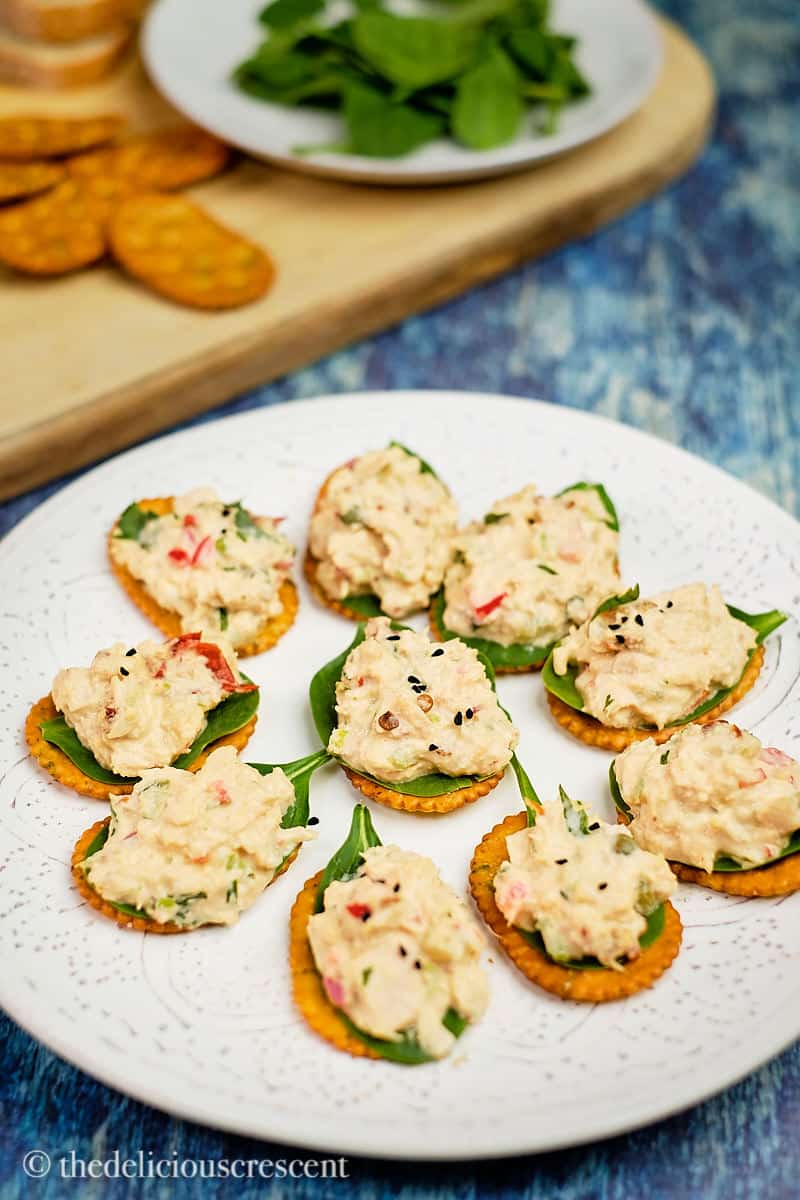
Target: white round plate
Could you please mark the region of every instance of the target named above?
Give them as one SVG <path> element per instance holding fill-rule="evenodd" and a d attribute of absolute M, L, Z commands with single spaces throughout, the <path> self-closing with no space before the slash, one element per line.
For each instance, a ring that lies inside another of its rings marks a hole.
<path fill-rule="evenodd" d="M 108 573 L 104 539 L 111 520 L 133 499 L 208 484 L 264 513 L 287 514 L 287 534 L 301 547 L 315 492 L 331 467 L 395 437 L 432 462 L 451 486 L 466 520 L 532 479 L 548 494 L 580 479 L 605 480 L 620 512 L 622 574 L 648 592 L 699 579 L 718 582 L 731 602 L 752 611 L 785 608 L 794 618 L 768 641 L 765 669 L 734 718 L 770 743 L 800 757 L 800 526 L 775 505 L 711 466 L 635 430 L 565 408 L 479 394 L 399 393 L 342 396 L 263 409 L 175 434 L 121 455 L 75 482 L 36 510 L 0 546 L 0 578 L 6 581 L 0 618 L 0 660 L 3 676 L 0 736 L 0 962 L 0 1002 L 12 1017 L 53 1050 L 113 1087 L 175 1114 L 232 1131 L 335 1152 L 425 1159 L 507 1155 L 563 1147 L 631 1129 L 701 1100 L 775 1055 L 800 1032 L 800 975 L 796 946 L 800 897 L 748 901 L 681 884 L 676 901 L 686 928 L 681 954 L 654 988 L 622 1002 L 595 1006 L 560 1001 L 529 984 L 494 946 L 490 951 L 491 1007 L 446 1061 L 415 1068 L 349 1058 L 316 1038 L 292 1008 L 287 965 L 287 917 L 296 892 L 342 842 L 357 795 L 334 765 L 313 777 L 311 799 L 320 835 L 233 929 L 205 929 L 170 939 L 122 930 L 86 906 L 71 886 L 68 865 L 73 842 L 106 809 L 50 781 L 26 756 L 22 728 L 26 713 L 61 666 L 87 663 L 97 649 L 122 638 L 133 643 L 153 632 Z M 244 757 L 252 761 L 284 762 L 312 751 L 317 744 L 307 708 L 307 685 L 314 671 L 348 644 L 354 627 L 316 603 L 303 584 L 299 620 L 275 650 L 249 662 L 248 671 L 262 686 L 261 721 Z M 559 781 L 608 820 L 614 816 L 606 785 L 609 756 L 571 740 L 551 720 L 537 675 L 500 677 L 499 694 L 522 732 L 519 753 L 543 798 L 554 798 Z M 447 817 L 422 818 L 374 806 L 373 817 L 382 839 L 431 855 L 450 884 L 464 893 L 472 849 L 496 822 L 522 807 L 511 777 L 487 797 Z"/>
<path fill-rule="evenodd" d="M 241 150 L 292 169 L 356 181 L 389 184 L 437 183 L 480 178 L 517 170 L 569 150 L 604 133 L 638 108 L 654 85 L 662 60 L 659 31 L 651 11 L 639 0 L 553 0 L 553 27 L 580 38 L 578 62 L 594 89 L 589 97 L 562 110 L 557 131 L 553 136 L 537 136 L 532 115 L 514 142 L 493 150 L 475 153 L 447 139 L 438 140 L 407 156 L 391 160 L 333 153 L 295 154 L 294 147 L 332 143 L 342 138 L 340 117 L 312 108 L 290 108 L 257 100 L 238 90 L 230 80 L 231 71 L 255 50 L 264 33 L 256 18 L 266 0 L 159 0 L 150 11 L 143 30 L 142 45 L 146 66 L 156 86 L 185 116 Z"/>

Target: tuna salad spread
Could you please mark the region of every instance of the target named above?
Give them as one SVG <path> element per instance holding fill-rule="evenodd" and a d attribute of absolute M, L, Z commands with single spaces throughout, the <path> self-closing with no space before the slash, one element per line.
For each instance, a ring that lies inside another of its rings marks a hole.
<path fill-rule="evenodd" d="M 479 961 L 485 942 L 463 902 L 442 881 L 431 859 L 391 846 L 377 846 L 364 851 L 362 866 L 351 880 L 331 882 L 324 894 L 324 910 L 309 918 L 308 940 L 328 998 L 363 1032 L 384 1040 L 399 1040 L 405 1034 L 415 1034 L 423 1050 L 436 1059 L 448 1054 L 456 1038 L 441 1022 L 451 1009 L 471 1023 L 482 1016 L 488 1004 L 488 983 Z"/>
<path fill-rule="evenodd" d="M 336 688 L 337 727 L 331 735 L 327 750 L 353 768 L 388 782 L 410 781 L 433 772 L 456 777 L 472 775 L 486 777 L 503 770 L 510 761 L 520 735 L 498 702 L 477 652 L 455 638 L 440 646 L 414 630 L 393 630 L 388 618 L 373 618 L 366 624 L 366 638 L 349 653 Z"/>
<path fill-rule="evenodd" d="M 506 842 L 509 859 L 498 870 L 494 882 L 496 904 L 510 924 L 525 932 L 539 932 L 548 953 L 554 960 L 577 960 L 594 956 L 603 966 L 616 969 L 640 953 L 639 939 L 647 928 L 647 917 L 676 890 L 677 882 L 663 856 L 640 850 L 629 833 L 598 820 L 586 825 L 585 833 L 572 834 L 558 805 L 548 804 L 536 816 L 535 825 L 508 836 Z"/>
<path fill-rule="evenodd" d="M 292 568 L 295 548 L 278 531 L 279 519 L 251 515 L 240 503 L 224 504 L 212 488 L 198 488 L 174 499 L 173 511 L 163 516 L 153 516 L 143 522 L 136 537 L 115 535 L 109 544 L 113 560 L 127 569 L 163 608 L 179 613 L 183 631 L 205 628 L 223 631 L 235 647 L 255 638 L 268 620 L 280 614 L 283 608 L 279 590 Z"/>
<path fill-rule="evenodd" d="M 423 470 L 419 459 L 395 445 L 386 449 L 370 452 L 334 472 L 322 491 L 310 524 L 309 549 L 317 561 L 316 580 L 324 592 L 335 601 L 362 594 L 376 594 L 383 610 L 397 619 L 427 606 L 431 595 L 439 589 L 450 552 L 450 542 L 456 528 L 457 508 L 448 490 L 432 472 Z"/>
<path fill-rule="evenodd" d="M 607 524 L 609 515 L 595 489 L 576 489 L 552 498 L 541 496 L 532 484 L 506 499 L 497 502 L 481 522 L 473 522 L 456 536 L 445 580 L 444 627 L 463 636 L 479 636 L 507 646 L 527 642 L 544 648 L 564 636 L 572 627 L 586 620 L 603 599 L 618 590 L 618 533 Z"/>
<path fill-rule="evenodd" d="M 316 835 L 305 828 L 281 828 L 282 817 L 295 800 L 294 788 L 280 768 L 265 776 L 240 761 L 233 746 L 215 750 L 197 774 L 166 767 L 147 771 L 128 797 L 112 797 L 112 816 L 108 839 L 104 846 L 87 860 L 84 867 L 90 885 L 108 902 L 133 906 L 159 923 L 175 923 L 189 927 L 207 924 L 232 925 L 270 883 L 285 859 L 301 843 Z"/>
<path fill-rule="evenodd" d="M 756 736 L 722 720 L 705 726 L 688 725 L 671 739 L 665 751 L 649 739 L 632 746 L 616 758 L 613 768 L 622 798 L 634 816 L 630 828 L 640 846 L 676 861 L 711 872 L 718 855 L 735 859 L 744 867 L 761 865 L 774 859 L 785 849 L 793 833 L 800 828 L 800 764 L 778 749 L 763 746 Z"/>
<path fill-rule="evenodd" d="M 552 666 L 556 675 L 564 676 L 573 663 L 578 667 L 574 683 L 583 700 L 583 710 L 605 725 L 623 729 L 647 727 L 661 729 L 686 717 L 720 690 L 736 685 L 756 644 L 756 632 L 728 612 L 719 587 L 695 583 L 642 600 L 636 600 L 600 614 L 573 631 L 553 652 Z"/>
<path fill-rule="evenodd" d="M 121 642 L 97 653 L 90 667 L 61 669 L 52 684 L 52 701 L 82 743 L 103 767 L 123 777 L 135 777 L 151 767 L 166 766 L 186 751 L 206 726 L 206 714 L 233 693 L 255 690 L 255 685 L 243 681 L 237 666 L 236 655 L 226 640 L 218 635 L 204 639 L 198 632 L 159 643 L 147 640 L 132 648 Z"/>

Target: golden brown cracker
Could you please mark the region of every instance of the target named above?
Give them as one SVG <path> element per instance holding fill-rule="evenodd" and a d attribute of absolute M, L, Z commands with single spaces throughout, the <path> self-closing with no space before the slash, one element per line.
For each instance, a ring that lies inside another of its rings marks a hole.
<path fill-rule="evenodd" d="M 228 309 L 248 304 L 263 296 L 270 287 L 275 273 L 272 261 L 261 248 L 214 220 L 198 207 L 180 196 L 149 193 L 132 196 L 117 207 L 109 226 L 110 247 L 117 261 L 133 276 L 166 298 L 187 306 L 207 310 Z"/>
<path fill-rule="evenodd" d="M 547 690 L 546 695 L 548 705 L 558 724 L 574 737 L 588 745 L 618 753 L 636 742 L 652 738 L 656 744 L 663 744 L 686 725 L 669 727 L 659 730 L 619 729 L 605 726 L 595 718 L 569 706 Z M 727 696 L 710 710 L 691 723 L 702 725 L 715 721 L 740 701 L 756 682 L 764 661 L 764 647 L 759 645 L 751 656 L 739 681 Z"/>
<path fill-rule="evenodd" d="M 230 161 L 230 148 L 211 135 L 190 125 L 135 136 L 113 147 L 77 156 L 69 161 L 68 168 L 74 176 L 85 177 L 116 175 L 125 177 L 135 184 L 137 191 L 172 191 L 192 185 L 220 173 Z"/>
<path fill-rule="evenodd" d="M 494 789 L 502 779 L 504 772 L 500 772 L 463 788 L 450 792 L 428 797 L 420 797 L 391 790 L 342 764 L 344 772 L 351 784 L 366 797 L 394 809 L 411 813 L 440 814 L 448 813 L 476 801 Z"/>
<path fill-rule="evenodd" d="M 307 549 L 303 565 L 304 574 L 315 597 L 325 606 L 336 613 L 351 620 L 358 622 L 365 620 L 363 615 L 350 608 L 343 602 L 332 598 L 327 595 L 319 584 L 317 576 L 318 561 Z"/>
<path fill-rule="evenodd" d="M 126 123 L 121 116 L 77 117 L 53 117 L 25 115 L 24 116 L 0 118 L 0 159 L 21 161 L 70 155 L 111 141 Z"/>
<path fill-rule="evenodd" d="M 162 632 L 169 637 L 179 636 L 183 632 L 180 615 L 176 612 L 163 608 L 150 594 L 142 583 L 124 566 L 116 561 L 112 552 L 115 524 L 107 539 L 111 569 L 128 596 L 144 615 Z M 299 606 L 297 589 L 292 581 L 287 579 L 281 584 L 278 594 L 283 606 L 281 612 L 274 617 L 269 618 L 253 640 L 235 648 L 238 659 L 262 653 L 274 646 L 293 624 L 296 618 Z M 173 496 L 138 500 L 140 507 L 162 516 L 172 511 Z"/>
<path fill-rule="evenodd" d="M 497 666 L 493 664 L 494 675 L 505 674 L 535 673 L 542 670 L 545 659 L 541 663 L 515 667 L 505 666 Z M 447 640 L 442 637 L 434 613 L 433 603 L 428 611 L 428 621 L 431 633 L 436 641 L 443 642 Z"/>
<path fill-rule="evenodd" d="M 64 179 L 66 175 L 64 168 L 58 164 L 44 160 L 34 160 L 29 162 L 9 163 L 0 161 L 0 203 L 21 200 L 49 190 Z"/>
<path fill-rule="evenodd" d="M 110 795 L 127 795 L 132 791 L 133 785 L 129 784 L 110 785 L 93 780 L 84 774 L 61 750 L 44 739 L 40 727 L 43 722 L 56 718 L 59 714 L 52 700 L 52 696 L 48 694 L 33 705 L 26 719 L 25 736 L 31 755 L 39 765 L 59 782 L 82 795 L 106 802 Z M 257 718 L 256 713 L 246 725 L 230 734 L 218 739 L 205 748 L 188 770 L 192 772 L 199 770 L 214 750 L 226 746 L 233 746 L 238 752 L 243 750 L 255 729 Z"/>
<path fill-rule="evenodd" d="M 495 901 L 493 881 L 502 863 L 508 859 L 506 838 L 528 826 L 526 813 L 519 813 L 506 818 L 487 834 L 475 850 L 470 869 L 470 888 L 479 911 L 516 967 L 533 983 L 562 998 L 591 1003 L 619 1000 L 651 986 L 670 965 L 679 951 L 682 938 L 682 926 L 678 913 L 669 902 L 665 902 L 665 927 L 659 937 L 619 971 L 605 968 L 573 969 L 557 964 L 508 923 Z"/>
<path fill-rule="evenodd" d="M 45 194 L 0 212 L 0 262 L 26 274 L 41 276 L 62 275 L 89 265 L 104 256 L 107 244 L 103 224 L 94 206 L 88 203 L 83 188 L 73 180 L 66 179 Z"/>
<path fill-rule="evenodd" d="M 289 958 L 293 997 L 296 1005 L 306 1022 L 313 1031 L 336 1048 L 357 1057 L 380 1058 L 379 1054 L 353 1034 L 326 995 L 321 978 L 315 964 L 307 934 L 308 924 L 315 908 L 318 889 L 324 872 L 320 871 L 305 883 L 292 908 L 290 919 Z"/>
<path fill-rule="evenodd" d="M 733 872 L 714 871 L 710 872 L 675 861 L 668 861 L 672 871 L 681 882 L 691 883 L 723 893 L 748 897 L 770 897 L 788 894 L 800 889 L 800 853 L 779 860 L 774 863 L 757 868 Z M 624 825 L 630 825 L 630 819 L 618 809 L 617 822 Z"/>
<path fill-rule="evenodd" d="M 75 846 L 71 861 L 71 868 L 74 881 L 79 892 L 91 907 L 124 928 L 140 932 L 160 934 L 178 934 L 191 932 L 201 925 L 191 928 L 173 923 L 160 923 L 151 918 L 134 917 L 121 912 L 110 902 L 105 900 L 91 885 L 82 866 L 86 859 L 86 852 L 102 829 L 110 824 L 110 817 L 96 823 L 82 834 Z M 278 869 L 270 883 L 286 871 L 296 858 L 299 848 L 297 846 Z"/>

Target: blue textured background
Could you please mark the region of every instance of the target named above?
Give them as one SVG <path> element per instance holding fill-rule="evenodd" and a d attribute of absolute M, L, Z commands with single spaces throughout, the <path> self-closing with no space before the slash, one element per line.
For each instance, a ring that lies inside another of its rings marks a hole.
<path fill-rule="evenodd" d="M 320 393 L 365 388 L 442 387 L 527 394 L 618 418 L 667 438 L 723 466 L 800 516 L 797 482 L 800 451 L 800 103 L 800 5 L 797 0 L 664 0 L 660 7 L 687 27 L 713 63 L 720 90 L 719 117 L 712 143 L 695 169 L 676 186 L 589 240 L 573 245 L 438 310 L 227 405 L 210 416 Z M 689 1112 L 638 1133 L 582 1149 L 510 1162 L 436 1167 L 350 1161 L 351 1182 L 119 1182 L 88 1184 L 26 1180 L 19 1166 L 24 1151 L 40 1146 L 55 1157 L 73 1150 L 82 1159 L 145 1150 L 196 1158 L 280 1156 L 282 1149 L 206 1131 L 125 1099 L 64 1064 L 0 1015 L 0 1200 L 32 1195 L 51 1200 L 71 1196 L 188 1198 L 233 1189 L 245 1200 L 278 1194 L 319 1199 L 352 1191 L 359 1200 L 399 1193 L 407 1200 L 427 1194 L 457 1200 L 486 1196 L 550 1198 L 783 1200 L 800 1196 L 800 1047 L 796 1047 L 723 1095 Z M 60 483 L 0 506 L 0 533 L 4 533 Z"/>

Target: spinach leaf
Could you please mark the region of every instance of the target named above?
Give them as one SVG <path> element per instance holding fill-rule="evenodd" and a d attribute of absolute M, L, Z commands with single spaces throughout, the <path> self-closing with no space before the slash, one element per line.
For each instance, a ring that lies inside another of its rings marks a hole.
<path fill-rule="evenodd" d="M 415 452 L 396 440 L 392 440 L 388 443 L 390 448 L 398 448 L 411 457 L 417 459 L 420 465 L 420 474 L 429 474 L 438 479 L 440 478 L 437 473 L 428 462 Z"/>
<path fill-rule="evenodd" d="M 173 761 L 172 766 L 181 769 L 187 769 L 210 743 L 243 727 L 256 713 L 259 703 L 259 691 L 233 694 L 208 713 L 206 727 L 197 737 L 188 751 Z M 134 784 L 138 779 L 118 776 L 102 767 L 91 752 L 81 743 L 73 729 L 60 716 L 39 725 L 44 740 L 57 747 L 88 777 L 98 782 L 111 785 Z"/>
<path fill-rule="evenodd" d="M 380 607 L 380 602 L 377 595 L 371 594 L 349 595 L 341 603 L 360 617 L 366 618 L 375 617 L 386 615 Z"/>
<path fill-rule="evenodd" d="M 579 801 L 572 800 L 563 787 L 559 785 L 559 796 L 562 806 L 565 823 L 569 832 L 574 836 L 587 836 L 590 832 L 588 815 L 583 804 Z"/>
<path fill-rule="evenodd" d="M 474 648 L 489 661 L 495 669 L 537 666 L 546 660 L 552 646 L 539 647 L 531 643 L 524 643 L 508 646 L 482 638 L 461 636 L 446 628 L 444 624 L 445 596 L 442 588 L 432 600 L 431 614 L 438 636 L 445 641 L 457 638 Z"/>
<path fill-rule="evenodd" d="M 353 39 L 356 48 L 369 67 L 392 83 L 408 89 L 421 89 L 453 78 L 470 65 L 478 47 L 480 35 L 475 27 L 421 17 L 402 17 L 378 8 L 358 13 L 353 23 Z"/>
<path fill-rule="evenodd" d="M 714 872 L 732 873 L 739 871 L 767 869 L 781 859 L 800 852 L 800 828 L 792 834 L 785 848 L 774 858 L 754 866 L 743 865 L 735 859 L 727 855 L 719 855 L 715 860 L 713 868 Z M 609 788 L 611 796 L 617 810 L 625 816 L 628 821 L 633 820 L 633 813 L 623 798 L 615 772 L 615 761 L 611 762 L 609 769 Z"/>
<path fill-rule="evenodd" d="M 245 539 L 254 538 L 264 538 L 268 536 L 265 530 L 255 523 L 251 515 L 242 505 L 240 501 L 233 504 L 235 524 L 237 530 Z"/>
<path fill-rule="evenodd" d="M 535 825 L 536 809 L 541 807 L 541 802 L 523 766 L 515 753 L 511 760 L 511 765 L 515 775 L 521 796 L 525 804 L 527 816 L 528 827 Z"/>
<path fill-rule="evenodd" d="M 639 598 L 640 593 L 638 584 L 634 584 L 631 588 L 620 594 L 615 595 L 608 598 L 597 607 L 591 619 L 594 620 L 596 617 L 623 605 L 633 602 Z"/>
<path fill-rule="evenodd" d="M 539 933 L 523 930 L 516 927 L 518 932 L 530 944 L 543 953 L 554 962 L 561 966 L 571 969 L 579 970 L 594 969 L 607 969 L 594 956 L 588 956 L 580 959 L 556 958 L 547 951 L 544 941 Z M 662 902 L 646 919 L 647 923 L 645 930 L 639 939 L 640 948 L 644 949 L 653 943 L 662 933 L 665 925 L 665 907 Z"/>
<path fill-rule="evenodd" d="M 408 104 L 397 101 L 372 87 L 360 82 L 349 83 L 345 90 L 343 115 L 347 129 L 346 150 L 351 153 L 372 157 L 399 157 L 407 154 L 440 135 L 444 128 L 443 119 L 436 114 L 420 110 Z M 365 14 L 365 19 L 387 15 L 376 11 Z"/>
<path fill-rule="evenodd" d="M 788 614 L 776 610 L 755 614 L 750 614 L 731 605 L 727 605 L 728 612 L 736 619 L 745 623 L 757 633 L 757 645 L 761 645 L 769 634 L 773 632 L 788 620 Z"/>
<path fill-rule="evenodd" d="M 269 28 L 282 30 L 309 20 L 323 12 L 325 8 L 325 0 L 272 0 L 259 14 L 259 21 Z"/>
<path fill-rule="evenodd" d="M 150 510 L 143 510 L 138 503 L 133 502 L 123 512 L 118 522 L 118 531 L 114 534 L 116 538 L 139 541 L 141 532 L 150 521 L 157 519 L 158 515 Z"/>
<path fill-rule="evenodd" d="M 500 48 L 492 47 L 483 60 L 461 75 L 457 84 L 451 119 L 451 132 L 461 144 L 476 150 L 486 150 L 511 141 L 517 134 L 523 115 L 524 107 L 518 74 L 510 58 Z"/>
<path fill-rule="evenodd" d="M 372 823 L 369 811 L 365 805 L 360 804 L 355 806 L 348 836 L 343 844 L 330 860 L 323 873 L 317 893 L 315 912 L 323 911 L 325 891 L 331 882 L 350 879 L 356 874 L 363 860 L 364 850 L 382 844 Z M 379 1039 L 367 1034 L 352 1023 L 342 1010 L 337 1008 L 337 1012 L 349 1031 L 385 1059 L 407 1065 L 415 1065 L 431 1061 L 431 1057 L 422 1049 L 415 1034 L 406 1030 L 398 1041 Z M 469 1023 L 450 1008 L 442 1020 L 446 1028 L 457 1038 Z"/>
<path fill-rule="evenodd" d="M 618 515 L 615 507 L 603 484 L 581 481 L 565 488 L 556 494 L 559 498 L 573 491 L 595 491 L 608 515 L 606 523 L 614 532 L 620 530 Z"/>
<path fill-rule="evenodd" d="M 321 766 L 330 761 L 331 756 L 323 749 L 309 756 L 283 764 L 248 763 L 248 765 L 264 776 L 271 774 L 275 769 L 282 769 L 292 785 L 295 793 L 295 801 L 284 813 L 281 823 L 282 828 L 304 827 L 308 824 L 309 814 L 309 792 L 311 775 Z"/>

